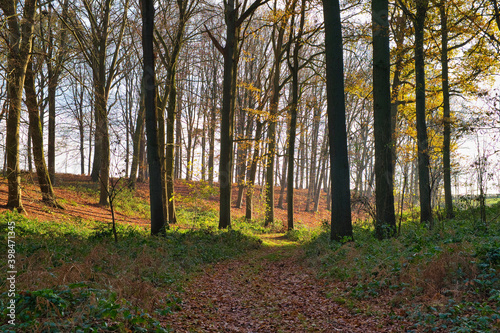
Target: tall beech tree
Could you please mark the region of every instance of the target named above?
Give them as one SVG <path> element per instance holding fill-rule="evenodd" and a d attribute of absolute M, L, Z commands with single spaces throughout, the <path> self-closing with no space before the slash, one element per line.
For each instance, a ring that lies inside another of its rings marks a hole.
<path fill-rule="evenodd" d="M 58 208 L 63 208 L 57 202 L 53 189 L 50 177 L 44 156 L 42 128 L 40 120 L 40 115 L 35 86 L 35 78 L 32 66 L 32 57 L 28 64 L 24 86 L 26 97 L 26 104 L 29 115 L 29 130 L 32 140 L 33 154 L 37 176 L 41 192 L 42 192 L 42 201 L 47 205 Z"/>
<path fill-rule="evenodd" d="M 433 225 L 431 199 L 430 170 L 430 162 L 429 143 L 426 120 L 426 92 L 424 35 L 425 25 L 429 4 L 429 0 L 415 0 L 415 13 L 411 12 L 403 0 L 398 0 L 400 6 L 413 23 L 415 39 L 414 46 L 415 94 L 416 121 L 417 141 L 418 171 L 418 177 L 420 209 L 420 219 L 422 223 L 427 223 L 431 229 Z"/>
<path fill-rule="evenodd" d="M 290 16 L 294 16 L 293 8 L 295 7 L 296 0 L 292 0 L 291 2 L 287 2 L 284 11 L 278 10 L 278 3 L 274 0 L 273 16 L 276 22 L 273 26 L 273 36 L 272 34 L 273 45 L 274 63 L 272 71 L 272 89 L 269 110 L 268 131 L 267 135 L 268 139 L 267 165 L 265 183 L 265 191 L 266 195 L 265 200 L 266 205 L 264 223 L 266 227 L 274 222 L 274 189 L 276 153 L 276 129 L 280 96 L 282 87 L 281 82 L 281 67 L 286 48 L 284 37 Z"/>
<path fill-rule="evenodd" d="M 119 11 L 120 15 L 113 17 L 112 12 L 113 6 L 118 4 L 113 0 L 105 0 L 102 4 L 83 0 L 83 6 L 86 17 L 75 17 L 70 15 L 63 21 L 76 40 L 85 59 L 92 70 L 93 83 L 95 122 L 96 126 L 95 135 L 95 145 L 93 167 L 91 176 L 94 181 L 100 181 L 100 197 L 99 204 L 108 206 L 108 189 L 110 169 L 110 153 L 108 107 L 108 99 L 119 64 L 125 58 L 120 55 L 120 51 L 127 19 L 129 0 L 124 0 Z M 120 19 L 117 26 L 113 24 L 113 19 Z"/>
<path fill-rule="evenodd" d="M 350 200 L 350 182 L 347 141 L 344 90 L 343 53 L 342 30 L 339 0 L 323 0 L 325 29 L 327 104 L 330 153 L 330 165 L 332 202 L 331 221 L 331 240 L 344 241 L 353 237 Z"/>
<path fill-rule="evenodd" d="M 424 40 L 424 34 L 425 24 L 429 2 L 428 0 L 416 0 L 416 13 L 413 20 L 415 32 L 415 70 L 416 92 L 416 120 L 418 155 L 418 165 L 419 183 L 421 219 L 421 223 L 428 223 L 432 229 L 433 223 L 431 201 L 430 170 L 429 145 L 428 140 L 426 118 L 426 94 L 425 63 Z"/>
<path fill-rule="evenodd" d="M 6 141 L 7 157 L 6 159 L 8 187 L 8 198 L 7 207 L 11 209 L 16 209 L 20 212 L 24 212 L 21 195 L 20 180 L 19 147 L 19 132 L 21 111 L 23 91 L 27 68 L 31 54 L 33 41 L 32 39 L 37 0 L 25 0 L 22 7 L 22 15 L 19 11 L 19 5 L 17 0 L 0 0 L 0 6 L 6 18 L 8 31 L 8 46 L 9 52 L 7 58 L 7 68 L 8 106 L 7 129 Z"/>
<path fill-rule="evenodd" d="M 288 151 L 287 180 L 287 229 L 291 231 L 294 227 L 294 177 L 295 155 L 295 145 L 296 137 L 297 119 L 299 96 L 299 56 L 303 43 L 302 37 L 303 35 L 305 19 L 305 5 L 306 1 L 302 0 L 301 3 L 300 17 L 298 30 L 294 39 L 294 43 L 290 43 L 287 50 L 288 66 L 291 72 L 292 79 L 291 86 L 291 102 L 289 108 L 290 117 L 288 143 Z M 294 34 L 294 23 L 292 18 L 292 21 L 290 35 Z M 291 42 L 292 37 L 288 38 Z M 292 10 L 295 9 L 293 5 Z"/>
<path fill-rule="evenodd" d="M 375 191 L 376 201 L 376 212 L 375 231 L 377 238 L 393 237 L 396 232 L 396 221 L 394 208 L 392 146 L 395 142 L 392 142 L 391 123 L 390 60 L 388 6 L 388 0 L 372 0 L 372 7 L 373 62 L 373 96 L 374 118 L 375 153 L 375 169 L 376 187 Z"/>
<path fill-rule="evenodd" d="M 150 191 L 151 235 L 156 235 L 162 232 L 165 225 L 165 221 L 162 198 L 162 170 L 159 152 L 158 135 L 158 128 L 156 98 L 155 66 L 153 41 L 154 35 L 154 22 L 155 12 L 153 0 L 142 0 L 142 9 L 143 27 L 142 31 L 144 68 L 143 66 L 143 83 L 146 125 L 147 139 L 147 149 L 150 178 L 149 187 Z"/>
<path fill-rule="evenodd" d="M 229 0 L 224 2 L 224 15 L 226 26 L 226 40 L 224 48 L 208 30 L 207 31 L 214 44 L 223 56 L 224 61 L 223 70 L 223 88 L 220 135 L 220 150 L 219 173 L 220 199 L 220 205 L 219 228 L 227 228 L 231 226 L 231 200 L 232 180 L 233 158 L 233 143 L 234 111 L 236 87 L 236 74 L 239 57 L 239 48 L 240 28 L 244 21 L 260 6 L 269 0 L 257 0 L 246 9 L 242 7 L 242 13 L 238 16 L 238 12 L 241 6 L 238 0 Z"/>
<path fill-rule="evenodd" d="M 451 218 L 454 216 L 453 209 L 453 202 L 451 188 L 451 160 L 450 156 L 451 136 L 451 120 L 450 99 L 448 45 L 449 38 L 448 33 L 448 23 L 447 0 L 441 0 L 439 7 L 441 30 L 441 57 L 442 79 L 443 103 L 443 125 L 444 129 L 443 138 L 443 175 L 445 199 L 446 218 Z"/>
<path fill-rule="evenodd" d="M 198 2 L 197 0 L 177 0 L 176 3 L 178 11 L 178 21 L 174 31 L 168 41 L 164 38 L 159 30 L 155 28 L 155 43 L 158 49 L 162 49 L 164 51 L 159 53 L 161 62 L 167 72 L 167 78 L 165 86 L 163 88 L 163 93 L 159 101 L 159 121 L 164 119 L 163 115 L 166 108 L 167 114 L 166 125 L 166 146 L 164 143 L 163 137 L 165 133 L 160 133 L 160 156 L 164 155 L 162 159 L 165 176 L 165 194 L 164 203 L 167 208 L 167 218 L 170 223 L 176 223 L 175 205 L 174 196 L 174 162 L 175 146 L 174 137 L 178 105 L 177 82 L 176 78 L 179 56 L 183 45 L 185 41 L 185 31 L 188 21 L 192 16 Z M 159 124 L 161 130 L 164 124 Z"/>
<path fill-rule="evenodd" d="M 48 92 L 48 149 L 47 151 L 48 169 L 52 185 L 55 181 L 55 158 L 56 136 L 56 95 L 57 89 L 64 65 L 68 58 L 68 41 L 67 30 L 59 26 L 61 22 L 55 20 L 56 16 L 52 14 L 54 13 L 51 4 L 47 11 L 48 14 L 47 31 L 41 31 L 41 41 L 46 53 L 45 61 L 47 66 Z M 65 0 L 62 4 L 62 8 L 61 19 L 66 20 L 68 16 L 68 11 L 69 1 Z"/>

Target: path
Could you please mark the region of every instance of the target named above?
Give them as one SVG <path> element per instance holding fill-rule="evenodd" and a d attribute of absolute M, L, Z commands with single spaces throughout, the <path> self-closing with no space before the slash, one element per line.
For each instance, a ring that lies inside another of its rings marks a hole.
<path fill-rule="evenodd" d="M 325 281 L 317 279 L 312 271 L 302 263 L 303 251 L 298 245 L 276 234 L 263 236 L 264 246 L 239 258 L 217 264 L 207 269 L 186 285 L 185 292 L 180 295 L 182 299 L 182 310 L 169 315 L 165 319 L 176 332 L 291 332 L 397 332 L 403 330 L 386 319 L 381 320 L 375 317 L 355 314 L 325 295 L 334 288 Z"/>

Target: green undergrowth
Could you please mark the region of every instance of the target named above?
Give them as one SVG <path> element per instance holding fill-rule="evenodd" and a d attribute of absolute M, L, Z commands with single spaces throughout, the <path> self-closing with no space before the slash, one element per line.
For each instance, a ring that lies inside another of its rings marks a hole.
<path fill-rule="evenodd" d="M 178 225 L 173 224 L 169 227 L 174 228 L 204 229 L 213 230 L 218 229 L 219 219 L 219 213 L 217 210 L 205 207 L 195 207 L 191 206 L 186 208 L 182 207 L 176 210 Z M 231 229 L 246 234 L 259 236 L 258 235 L 273 233 L 285 233 L 286 230 L 282 221 L 278 220 L 267 226 L 264 225 L 264 220 L 260 219 L 248 221 L 243 217 L 233 217 L 231 224 Z M 295 241 L 304 241 L 311 238 L 312 235 L 314 235 L 314 231 L 299 224 L 296 230 L 286 233 L 288 237 Z"/>
<path fill-rule="evenodd" d="M 182 300 L 178 298 L 187 280 L 194 274 L 200 272 L 204 265 L 234 257 L 261 246 L 260 239 L 236 230 L 223 231 L 208 229 L 167 230 L 164 236 L 152 237 L 146 229 L 118 224 L 118 243 L 114 242 L 108 225 L 95 221 L 50 222 L 31 220 L 19 214 L 7 213 L 0 215 L 0 240 L 6 245 L 9 226 L 14 222 L 16 261 L 16 325 L 15 331 L 7 322 L 9 296 L 6 292 L 0 295 L 0 331 L 81 332 L 111 331 L 124 332 L 168 332 L 166 325 L 160 325 L 160 318 L 182 306 Z M 6 270 L 0 274 L 2 290 L 6 290 Z M 6 267 L 6 256 L 1 256 L 2 267 Z"/>
<path fill-rule="evenodd" d="M 318 270 L 323 277 L 329 277 L 342 282 L 344 287 L 330 293 L 339 302 L 359 312 L 365 302 L 374 302 L 387 304 L 390 309 L 389 314 L 395 318 L 407 320 L 415 324 L 407 331 L 488 332 L 500 330 L 500 224 L 498 220 L 500 205 L 488 207 L 488 223 L 483 223 L 471 217 L 475 214 L 467 210 L 459 212 L 454 219 L 437 222 L 434 229 L 430 230 L 418 223 L 409 220 L 403 223 L 401 234 L 395 238 L 383 240 L 376 240 L 371 223 L 355 223 L 354 228 L 354 237 L 355 241 L 343 244 L 330 242 L 328 231 L 323 233 L 306 245 L 308 259 Z"/>

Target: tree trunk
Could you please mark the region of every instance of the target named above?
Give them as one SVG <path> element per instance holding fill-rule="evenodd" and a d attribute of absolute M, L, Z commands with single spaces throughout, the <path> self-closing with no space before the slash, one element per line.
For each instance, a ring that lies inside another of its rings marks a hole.
<path fill-rule="evenodd" d="M 444 126 L 443 147 L 443 160 L 444 182 L 445 201 L 446 217 L 450 219 L 454 217 L 453 206 L 453 202 L 451 190 L 451 165 L 450 156 L 451 134 L 451 124 L 450 101 L 449 73 L 448 58 L 448 27 L 446 7 L 446 0 L 441 0 L 440 8 L 441 26 L 441 42 L 442 46 L 441 53 L 442 82 L 443 98 L 443 122 Z"/>
<path fill-rule="evenodd" d="M 284 160 L 282 165 L 281 178 L 281 186 L 280 193 L 277 206 L 280 209 L 284 209 L 284 204 L 285 198 L 284 200 L 285 195 L 285 191 L 287 187 L 287 179 L 288 159 L 289 159 L 288 155 L 284 156 Z M 288 149 L 289 141 L 285 149 L 288 151 Z M 289 133 L 289 128 L 288 131 Z"/>
<path fill-rule="evenodd" d="M 136 126 L 133 137 L 133 153 L 131 166 L 129 187 L 132 189 L 135 189 L 138 173 L 139 163 L 142 157 L 141 155 L 140 148 L 141 137 L 143 136 L 144 128 L 144 118 L 145 114 L 144 99 L 144 94 L 141 90 L 140 100 L 140 104 L 139 109 L 137 115 Z"/>
<path fill-rule="evenodd" d="M 428 6 L 428 0 L 417 0 L 417 11 L 414 24 L 415 28 L 415 65 L 416 87 L 416 122 L 418 150 L 418 169 L 419 181 L 420 203 L 421 214 L 420 218 L 422 223 L 427 223 L 432 229 L 433 223 L 431 204 L 431 196 L 430 177 L 429 173 L 430 167 L 429 149 L 427 133 L 426 118 L 426 95 L 425 68 L 424 41 L 424 29 Z"/>
<path fill-rule="evenodd" d="M 158 102 L 156 105 L 157 109 L 156 113 L 158 122 L 158 152 L 161 165 L 161 175 L 162 179 L 161 183 L 162 189 L 162 198 L 164 214 L 164 218 L 168 221 L 167 195 L 166 174 L 166 163 L 167 165 L 166 156 L 166 147 L 165 140 L 166 136 L 165 129 L 165 117 L 164 108 L 161 107 L 162 102 L 159 96 L 158 85 L 155 88 L 156 97 Z"/>
<path fill-rule="evenodd" d="M 245 175 L 247 172 L 248 147 L 248 142 L 244 142 L 239 152 L 241 155 L 239 159 L 240 161 L 240 177 L 238 180 L 239 186 L 238 190 L 238 194 L 236 204 L 236 208 L 241 208 L 242 203 L 243 199 L 243 192 L 247 185 L 245 181 Z M 246 124 L 245 138 L 250 138 L 252 131 L 252 118 L 248 117 Z M 250 102 L 250 106 L 251 104 L 253 102 Z"/>
<path fill-rule="evenodd" d="M 394 206 L 394 202 L 392 148 L 394 144 L 392 141 L 393 136 L 391 132 L 391 102 L 390 79 L 390 59 L 388 9 L 388 0 L 372 0 L 372 9 L 373 57 L 373 83 L 374 117 L 375 157 L 375 184 L 376 210 L 375 233 L 378 239 L 396 236 L 396 224 Z"/>
<path fill-rule="evenodd" d="M 318 180 L 315 187 L 313 212 L 318 212 L 322 184 L 325 176 L 326 166 L 327 163 L 328 145 L 327 143 L 328 133 L 325 133 L 325 141 L 321 151 L 320 159 L 319 164 L 320 162 L 321 168 L 319 174 Z"/>
<path fill-rule="evenodd" d="M 292 61 L 288 61 L 288 66 L 291 72 L 292 78 L 290 113 L 287 161 L 287 226 L 287 230 L 293 230 L 294 226 L 294 182 L 295 148 L 298 106 L 299 98 L 299 53 L 302 46 L 302 37 L 305 18 L 305 0 L 302 0 L 301 7 L 301 15 L 299 29 L 294 45 L 293 52 L 290 52 L 291 45 L 289 46 L 288 57 L 292 54 Z M 294 26 L 293 22 L 290 26 Z"/>
<path fill-rule="evenodd" d="M 217 112 L 217 105 L 216 101 L 217 95 L 217 71 L 215 66 L 213 67 L 212 90 L 212 106 L 210 112 L 209 138 L 209 145 L 208 168 L 208 181 L 210 186 L 214 185 L 213 184 L 214 178 L 214 171 L 215 139 L 216 120 Z"/>
<path fill-rule="evenodd" d="M 253 156 L 251 162 L 250 169 L 248 170 L 246 198 L 246 220 L 252 220 L 253 216 L 253 197 L 254 193 L 255 181 L 259 159 L 260 151 L 259 147 L 262 134 L 263 127 L 263 123 L 257 119 L 256 124 L 256 130 L 254 140 L 254 149 Z"/>
<path fill-rule="evenodd" d="M 175 224 L 177 221 L 175 210 L 174 191 L 174 183 L 175 175 L 174 177 L 175 149 L 175 140 L 174 136 L 175 126 L 180 126 L 180 124 L 176 124 L 177 112 L 177 99 L 176 74 L 175 76 L 176 69 L 171 67 L 170 85 L 169 100 L 167 112 L 167 134 L 166 157 L 166 170 L 167 192 L 168 216 L 169 222 Z"/>
<path fill-rule="evenodd" d="M 236 34 L 237 30 L 236 22 L 237 18 L 237 11 L 234 0 L 228 0 L 225 4 L 226 38 L 226 44 L 224 50 L 223 96 L 221 113 L 220 148 L 219 180 L 220 186 L 220 211 L 219 228 L 227 228 L 231 226 L 231 196 L 232 182 L 233 140 L 234 104 L 233 85 L 236 85 L 233 81 L 233 73 L 236 69 L 235 62 L 235 58 L 237 46 L 237 38 Z"/>
<path fill-rule="evenodd" d="M 98 129 L 102 126 L 101 121 L 102 123 L 101 115 L 97 113 L 99 112 L 95 106 L 94 102 L 94 117 L 95 121 L 94 142 L 94 157 L 92 166 L 91 179 L 95 182 L 99 181 L 99 175 L 101 166 L 102 156 L 102 140 L 103 142 L 101 130 Z"/>
<path fill-rule="evenodd" d="M 266 195 L 265 202 L 265 216 L 264 225 L 267 226 L 274 222 L 274 176 L 276 145 L 276 126 L 279 103 L 280 91 L 281 91 L 280 82 L 281 67 L 282 55 L 283 39 L 286 23 L 283 21 L 278 29 L 277 41 L 274 50 L 275 59 L 272 90 L 272 95 L 270 103 L 268 133 L 267 167 L 266 171 L 265 186 Z"/>
<path fill-rule="evenodd" d="M 342 30 L 339 1 L 323 0 L 325 27 L 326 60 L 327 106 L 329 135 L 332 188 L 331 240 L 339 241 L 352 240 L 353 235 L 352 231 L 349 182 L 350 181 L 348 157 L 344 89 L 343 56 Z"/>
<path fill-rule="evenodd" d="M 100 124 L 97 129 L 101 134 L 101 159 L 99 175 L 100 185 L 100 197 L 99 204 L 105 206 L 109 206 L 109 183 L 110 161 L 110 152 L 109 133 L 107 111 L 107 96 L 102 85 L 96 84 L 96 107 L 97 111 L 100 115 Z"/>
<path fill-rule="evenodd" d="M 145 128 L 144 128 L 143 128 L 140 139 L 139 148 L 139 173 L 137 181 L 142 183 L 148 180 L 148 172 L 146 148 L 146 139 Z M 144 119 L 145 117 L 145 110 L 144 112 Z M 144 127 L 145 127 L 145 122 L 143 126 Z"/>
<path fill-rule="evenodd" d="M 29 115 L 29 127 L 32 138 L 33 146 L 33 153 L 38 180 L 42 196 L 42 201 L 51 207 L 62 208 L 57 202 L 55 196 L 48 171 L 45 161 L 43 146 L 43 140 L 42 129 L 40 121 L 37 97 L 35 89 L 35 85 L 34 74 L 32 68 L 32 62 L 30 61 L 27 67 L 26 77 L 24 85 L 26 96 L 26 104 Z"/>
<path fill-rule="evenodd" d="M 183 154 L 182 145 L 182 140 L 183 136 L 182 134 L 181 115 L 181 111 L 179 107 L 179 98 L 177 98 L 176 114 L 175 125 L 176 133 L 175 138 L 176 142 L 175 147 L 174 174 L 175 178 L 179 179 L 182 178 L 182 158 Z"/>
<path fill-rule="evenodd" d="M 154 0 L 143 0 L 142 5 L 142 9 L 143 31 L 142 29 L 143 43 L 144 71 L 143 75 L 145 95 L 144 99 L 145 105 L 148 161 L 150 173 L 150 198 L 151 220 L 151 234 L 156 235 L 162 232 L 165 221 L 163 211 L 161 178 L 161 163 L 158 148 L 157 110 L 156 105 L 154 54 L 153 42 L 154 24 Z"/>
<path fill-rule="evenodd" d="M 36 0 L 31 0 L 25 1 L 23 15 L 21 19 L 16 10 L 17 9 L 16 0 L 0 2 L 0 7 L 3 11 L 7 21 L 8 29 L 8 36 L 9 52 L 7 58 L 7 74 L 8 88 L 9 110 L 7 121 L 6 145 L 7 163 L 8 197 L 7 208 L 13 209 L 17 209 L 20 213 L 24 212 L 21 199 L 20 176 L 19 151 L 19 130 L 23 90 L 27 67 L 32 47 L 32 40 Z"/>
<path fill-rule="evenodd" d="M 316 164 L 317 160 L 318 140 L 321 111 L 320 105 L 315 104 L 314 106 L 313 122 L 313 126 L 311 138 L 312 140 L 310 152 L 311 154 L 310 166 L 309 171 L 309 179 L 307 187 L 308 191 L 306 199 L 306 206 L 305 211 L 308 212 L 310 211 L 310 204 L 313 199 L 315 191 L 316 172 L 317 170 Z"/>
<path fill-rule="evenodd" d="M 32 157 L 32 152 L 31 154 L 32 148 L 32 141 L 31 128 L 28 128 L 27 148 L 27 163 L 28 171 L 31 175 L 33 171 L 32 166 L 33 162 Z"/>
<path fill-rule="evenodd" d="M 48 75 L 49 75 L 48 98 L 48 112 L 49 110 L 48 119 L 48 170 L 52 184 L 55 180 L 55 129 L 56 97 L 57 79 L 56 75 L 52 71 L 51 66 L 49 66 L 50 69 Z"/>

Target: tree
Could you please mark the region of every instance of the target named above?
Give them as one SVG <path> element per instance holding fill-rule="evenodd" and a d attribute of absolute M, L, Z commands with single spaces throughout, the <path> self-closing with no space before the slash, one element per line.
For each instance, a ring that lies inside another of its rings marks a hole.
<path fill-rule="evenodd" d="M 154 19 L 155 13 L 153 0 L 143 0 L 142 5 L 143 28 L 142 32 L 143 40 L 143 57 L 144 65 L 143 79 L 144 99 L 146 119 L 147 143 L 148 162 L 150 173 L 150 182 L 149 186 L 150 190 L 151 228 L 151 234 L 156 235 L 162 232 L 165 222 L 163 210 L 162 193 L 162 171 L 159 153 L 158 136 L 158 129 L 156 99 L 156 90 L 153 41 L 154 36 Z"/>
<path fill-rule="evenodd" d="M 394 208 L 392 146 L 394 143 L 392 140 L 393 136 L 391 132 L 391 102 L 390 79 L 390 61 L 388 7 L 388 0 L 372 0 L 372 23 L 373 45 L 373 89 L 374 123 L 375 147 L 375 167 L 376 187 L 375 191 L 376 201 L 376 211 L 375 232 L 378 239 L 395 236 L 396 231 L 396 224 Z"/>
<path fill-rule="evenodd" d="M 288 66 L 292 75 L 292 81 L 291 104 L 289 108 L 290 118 L 288 145 L 287 195 L 287 226 L 288 230 L 292 230 L 294 227 L 294 176 L 295 154 L 296 129 L 297 125 L 297 114 L 299 98 L 299 53 L 303 44 L 302 37 L 304 28 L 305 16 L 305 0 L 302 0 L 301 5 L 301 15 L 297 35 L 292 49 L 292 43 L 289 44 L 288 53 Z M 293 23 L 292 21 L 290 35 L 293 33 Z"/>
<path fill-rule="evenodd" d="M 108 108 L 108 100 L 112 85 L 117 73 L 118 64 L 125 58 L 120 56 L 120 50 L 127 20 L 129 0 L 125 0 L 121 9 L 122 16 L 115 17 L 119 24 L 117 29 L 113 29 L 113 20 L 112 11 L 115 0 L 107 0 L 101 4 L 84 0 L 83 5 L 86 17 L 78 17 L 68 16 L 66 20 L 61 16 L 66 27 L 70 29 L 77 42 L 84 57 L 92 70 L 94 95 L 94 107 L 96 128 L 95 133 L 95 149 L 93 167 L 91 176 L 94 181 L 100 180 L 100 197 L 99 204 L 108 205 L 108 193 L 110 154 Z"/>
<path fill-rule="evenodd" d="M 428 137 L 426 119 L 426 91 L 424 37 L 425 24 L 429 5 L 429 0 L 415 0 L 416 12 L 412 14 L 404 2 L 400 0 L 398 1 L 405 13 L 413 22 L 415 39 L 414 49 L 415 93 L 416 122 L 417 140 L 418 168 L 420 212 L 420 219 L 422 223 L 427 223 L 431 229 L 433 225 L 431 199 L 430 166 L 429 142 Z"/>
<path fill-rule="evenodd" d="M 49 110 L 48 129 L 48 169 L 52 185 L 55 181 L 55 147 L 56 135 L 55 130 L 56 126 L 55 122 L 56 110 L 56 92 L 59 81 L 64 65 L 67 60 L 68 43 L 67 38 L 67 30 L 61 27 L 59 29 L 57 38 L 55 38 L 53 26 L 60 22 L 54 22 L 54 17 L 51 5 L 47 12 L 48 19 L 47 26 L 48 28 L 46 34 L 42 31 L 40 36 L 46 53 L 45 61 L 47 65 L 48 85 L 48 106 Z M 64 21 L 68 16 L 68 0 L 64 0 L 62 7 L 62 12 L 61 16 Z M 46 35 L 49 38 L 46 40 Z"/>
<path fill-rule="evenodd" d="M 22 204 L 20 184 L 19 145 L 19 131 L 23 90 L 28 63 L 31 55 L 33 30 L 36 6 L 37 0 L 28 0 L 24 2 L 22 17 L 18 12 L 18 5 L 17 0 L 0 0 L 0 7 L 7 19 L 8 29 L 8 45 L 9 49 L 7 69 L 7 79 L 9 107 L 7 122 L 7 134 L 6 138 L 7 154 L 8 201 L 6 206 L 11 209 L 16 209 L 20 212 L 25 212 Z"/>
<path fill-rule="evenodd" d="M 220 147 L 219 175 L 220 197 L 220 207 L 219 228 L 227 228 L 231 226 L 231 200 L 233 157 L 233 144 L 234 110 L 236 83 L 236 74 L 239 55 L 239 48 L 238 43 L 241 25 L 256 9 L 269 0 L 257 0 L 250 6 L 246 9 L 242 8 L 242 14 L 238 16 L 239 4 L 238 0 L 229 0 L 224 2 L 224 8 L 226 28 L 226 42 L 224 48 L 207 29 L 208 34 L 217 48 L 222 54 L 224 59 L 223 90 L 221 117 L 221 125 L 220 130 L 221 134 Z"/>
<path fill-rule="evenodd" d="M 282 12 L 278 10 L 277 1 L 274 2 L 273 15 L 277 22 L 273 25 L 273 33 L 272 37 L 273 43 L 274 65 L 272 71 L 272 90 L 269 108 L 268 133 L 267 132 L 268 142 L 267 163 L 265 185 L 265 191 L 266 195 L 265 202 L 266 206 L 264 223 L 266 227 L 274 222 L 274 185 L 275 171 L 276 139 L 276 127 L 278 114 L 279 102 L 282 87 L 281 82 L 281 66 L 286 49 L 284 35 L 288 24 L 289 16 L 294 16 L 293 10 L 295 6 L 296 0 L 292 0 L 291 2 L 287 2 L 285 8 Z"/>
<path fill-rule="evenodd" d="M 26 103 L 29 115 L 29 128 L 32 139 L 33 151 L 33 155 L 39 184 L 42 195 L 42 201 L 47 205 L 58 208 L 63 208 L 57 202 L 53 189 L 47 166 L 45 160 L 43 146 L 43 141 L 42 128 L 40 120 L 38 104 L 35 87 L 34 73 L 32 67 L 32 57 L 28 64 L 24 86 L 26 94 Z"/>
<path fill-rule="evenodd" d="M 139 109 L 137 113 L 136 125 L 134 130 L 132 142 L 133 148 L 133 156 L 132 158 L 131 169 L 129 187 L 134 189 L 137 181 L 137 175 L 139 167 L 140 161 L 142 158 L 140 151 L 141 140 L 143 136 L 144 132 L 145 113 L 144 100 L 144 92 L 143 83 L 141 83 L 141 92 L 140 96 Z"/>
<path fill-rule="evenodd" d="M 339 1 L 323 0 L 325 28 L 326 66 L 327 101 L 330 154 L 330 169 L 332 184 L 331 188 L 332 196 L 331 229 L 331 240 L 344 241 L 353 237 L 352 229 L 350 199 L 350 183 L 347 143 L 344 90 L 343 55 L 342 31 Z"/>
<path fill-rule="evenodd" d="M 416 121 L 418 149 L 418 165 L 421 219 L 421 223 L 428 223 L 431 228 L 433 227 L 431 200 L 431 191 L 429 171 L 430 167 L 429 147 L 427 134 L 426 115 L 426 92 L 424 41 L 424 32 L 429 0 L 416 0 L 416 15 L 414 16 L 415 42 L 415 70 L 416 92 Z"/>
<path fill-rule="evenodd" d="M 441 23 L 441 57 L 442 79 L 443 103 L 443 122 L 444 126 L 443 143 L 443 165 L 444 181 L 445 203 L 446 214 L 447 218 L 451 218 L 454 216 L 453 209 L 453 202 L 451 190 L 451 161 L 450 156 L 451 134 L 450 94 L 449 79 L 448 48 L 448 15 L 447 11 L 446 0 L 441 0 L 439 8 Z"/>

